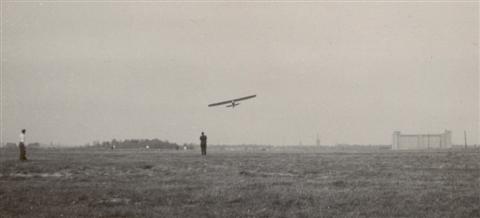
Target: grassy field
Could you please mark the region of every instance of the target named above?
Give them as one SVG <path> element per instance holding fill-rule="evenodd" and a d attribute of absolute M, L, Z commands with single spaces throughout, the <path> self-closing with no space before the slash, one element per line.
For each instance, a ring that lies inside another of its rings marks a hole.
<path fill-rule="evenodd" d="M 200 156 L 198 151 L 126 150 L 64 149 L 30 149 L 27 154 L 30 160 L 26 162 L 17 162 L 18 150 L 0 149 L 0 217 L 480 217 L 480 154 L 479 150 L 463 151 L 419 151 L 415 152 L 373 151 L 333 151 L 311 150 L 304 152 L 299 150 L 237 151 L 210 151 L 207 157 Z"/>

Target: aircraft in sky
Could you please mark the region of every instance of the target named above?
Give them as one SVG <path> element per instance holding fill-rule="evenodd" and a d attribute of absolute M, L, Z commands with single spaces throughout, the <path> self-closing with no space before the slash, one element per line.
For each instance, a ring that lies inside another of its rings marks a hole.
<path fill-rule="evenodd" d="M 210 107 L 222 105 L 229 104 L 225 107 L 230 107 L 234 108 L 235 106 L 239 105 L 238 101 L 241 101 L 249 99 L 254 98 L 257 96 L 255 95 L 251 95 L 249 96 L 243 97 L 230 100 L 219 102 L 207 105 Z"/>

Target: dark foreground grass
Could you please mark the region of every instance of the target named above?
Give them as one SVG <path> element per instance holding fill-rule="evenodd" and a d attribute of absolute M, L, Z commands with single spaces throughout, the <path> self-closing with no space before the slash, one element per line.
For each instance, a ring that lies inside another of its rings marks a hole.
<path fill-rule="evenodd" d="M 64 149 L 37 149 L 28 151 L 29 162 L 17 162 L 17 151 L 2 149 L 0 153 L 0 217 L 480 217 L 480 155 L 479 151 L 394 152 L 390 151 L 376 152 L 325 152 L 319 151 L 311 153 L 297 152 L 241 152 L 213 151 L 206 157 L 199 156 L 198 151 L 123 150 Z"/>

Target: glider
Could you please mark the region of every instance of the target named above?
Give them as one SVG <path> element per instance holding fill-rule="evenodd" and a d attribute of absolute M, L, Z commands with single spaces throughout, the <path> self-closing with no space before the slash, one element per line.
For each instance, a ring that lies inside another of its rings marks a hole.
<path fill-rule="evenodd" d="M 208 105 L 208 107 L 218 106 L 220 105 L 229 104 L 225 107 L 230 107 L 234 108 L 235 106 L 239 105 L 238 101 L 241 101 L 249 99 L 254 98 L 257 96 L 255 95 L 251 95 L 249 96 L 243 97 L 230 100 L 219 102 L 211 104 Z"/>

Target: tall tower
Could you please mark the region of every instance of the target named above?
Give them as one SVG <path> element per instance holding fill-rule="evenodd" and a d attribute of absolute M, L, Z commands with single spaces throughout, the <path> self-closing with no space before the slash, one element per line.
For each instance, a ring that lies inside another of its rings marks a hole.
<path fill-rule="evenodd" d="M 316 145 L 319 146 L 320 146 L 321 143 L 320 142 L 319 136 L 317 132 L 316 141 Z"/>

